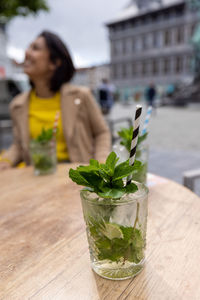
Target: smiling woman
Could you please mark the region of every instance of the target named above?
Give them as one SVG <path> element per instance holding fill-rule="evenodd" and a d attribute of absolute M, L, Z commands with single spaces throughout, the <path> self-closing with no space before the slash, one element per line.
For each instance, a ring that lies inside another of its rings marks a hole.
<path fill-rule="evenodd" d="M 10 111 L 13 122 L 14 143 L 3 155 L 0 162 L 0 170 L 14 166 L 23 161 L 30 165 L 29 141 L 36 138 L 43 128 L 47 129 L 53 127 L 56 112 L 60 112 L 60 117 L 58 121 L 57 148 L 57 157 L 59 161 L 83 162 L 87 162 L 93 157 L 103 162 L 110 150 L 110 134 L 102 115 L 93 97 L 88 89 L 84 87 L 73 86 L 69 83 L 75 72 L 75 69 L 71 57 L 67 48 L 58 36 L 48 31 L 44 31 L 32 42 L 26 51 L 24 65 L 24 71 L 29 77 L 32 87 L 29 92 L 21 94 L 12 100 L 10 107 Z"/>

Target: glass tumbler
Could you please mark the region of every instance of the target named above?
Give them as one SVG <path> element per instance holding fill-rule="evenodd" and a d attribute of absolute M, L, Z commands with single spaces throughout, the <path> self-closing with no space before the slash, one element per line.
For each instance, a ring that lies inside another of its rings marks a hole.
<path fill-rule="evenodd" d="M 147 218 L 147 205 L 148 191 L 147 187 L 143 184 L 136 182 L 138 189 L 135 193 L 125 195 L 119 199 L 109 199 L 101 198 L 95 193 L 84 190 L 80 192 L 82 203 L 83 214 L 86 225 L 86 229 L 89 246 L 91 265 L 94 271 L 101 276 L 108 279 L 121 280 L 133 277 L 141 271 L 144 265 L 145 257 Z"/>

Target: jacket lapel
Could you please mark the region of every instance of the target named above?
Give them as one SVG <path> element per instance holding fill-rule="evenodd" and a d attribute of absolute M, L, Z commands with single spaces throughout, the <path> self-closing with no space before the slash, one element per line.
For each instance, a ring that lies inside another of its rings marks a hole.
<path fill-rule="evenodd" d="M 72 138 L 73 138 L 73 134 L 76 120 L 77 119 L 77 115 L 81 101 L 82 100 L 78 98 L 78 94 L 75 88 L 69 84 L 66 84 L 62 87 L 61 92 L 61 107 L 63 124 L 63 128 L 64 134 L 68 143 L 69 143 Z"/>

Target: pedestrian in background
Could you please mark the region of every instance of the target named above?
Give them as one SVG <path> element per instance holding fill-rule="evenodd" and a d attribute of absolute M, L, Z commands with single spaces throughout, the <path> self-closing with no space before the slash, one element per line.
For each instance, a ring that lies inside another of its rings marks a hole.
<path fill-rule="evenodd" d="M 109 82 L 108 79 L 102 79 L 102 83 L 100 85 L 98 89 L 99 99 L 99 103 L 101 107 L 102 112 L 103 114 L 107 114 L 109 113 L 112 106 L 113 106 L 114 98 L 113 96 L 115 91 L 114 85 L 113 87 Z"/>
<path fill-rule="evenodd" d="M 156 107 L 155 106 L 155 100 L 157 93 L 155 86 L 152 82 L 147 88 L 145 92 L 145 96 L 147 103 L 148 106 L 152 106 L 155 110 Z"/>
<path fill-rule="evenodd" d="M 75 69 L 71 57 L 67 48 L 58 36 L 48 31 L 44 31 L 33 41 L 26 51 L 24 66 L 24 72 L 29 76 L 30 82 L 32 87 L 30 91 L 16 96 L 11 103 L 10 108 L 11 117 L 13 122 L 13 131 L 14 141 L 10 148 L 4 152 L 0 159 L 0 170 L 15 166 L 22 161 L 30 165 L 29 141 L 38 136 L 43 128 L 47 129 L 53 127 L 54 120 L 56 112 L 60 111 L 60 117 L 58 125 L 57 148 L 57 155 L 58 161 L 83 162 L 88 162 L 92 157 L 104 162 L 110 150 L 110 133 L 98 106 L 88 88 L 75 86 L 69 83 L 75 73 Z"/>

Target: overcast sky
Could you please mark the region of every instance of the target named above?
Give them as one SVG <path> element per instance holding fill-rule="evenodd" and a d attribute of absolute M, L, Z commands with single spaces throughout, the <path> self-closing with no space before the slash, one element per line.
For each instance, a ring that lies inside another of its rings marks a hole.
<path fill-rule="evenodd" d="M 109 50 L 108 33 L 104 24 L 118 14 L 131 0 L 49 0 L 48 2 L 51 9 L 49 13 L 41 13 L 36 17 L 29 16 L 25 18 L 21 17 L 16 18 L 8 25 L 8 52 L 10 56 L 15 57 L 19 60 L 23 60 L 23 51 L 28 45 L 42 30 L 47 29 L 59 34 L 62 39 L 66 42 L 73 56 L 76 66 L 84 66 L 103 63 L 109 61 Z"/>

